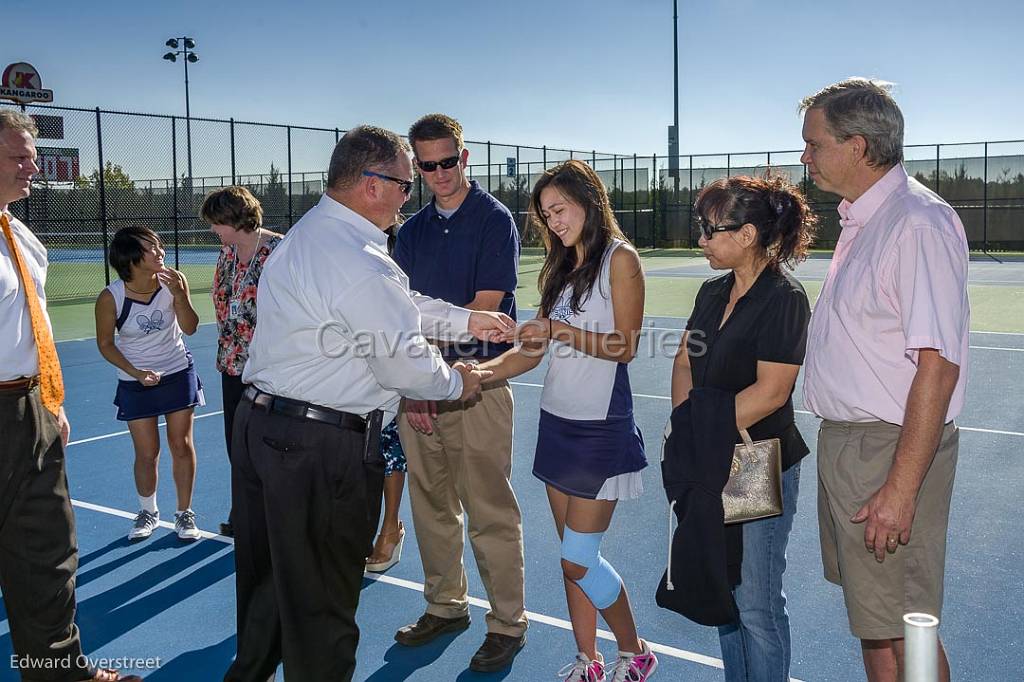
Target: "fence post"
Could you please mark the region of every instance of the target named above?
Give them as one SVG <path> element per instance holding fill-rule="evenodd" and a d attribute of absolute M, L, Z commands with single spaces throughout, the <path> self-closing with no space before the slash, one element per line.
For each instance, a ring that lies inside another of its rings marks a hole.
<path fill-rule="evenodd" d="M 291 139 L 291 126 L 287 126 L 287 153 L 288 175 L 288 224 L 290 229 L 294 223 L 293 216 L 293 203 L 292 170 Z"/>
<path fill-rule="evenodd" d="M 660 195 L 660 182 L 658 181 L 657 164 L 657 156 L 655 152 L 652 157 L 652 175 L 651 180 L 652 184 L 648 191 L 648 202 L 651 207 L 651 219 L 653 247 L 657 249 L 657 235 L 658 231 L 657 226 L 657 201 Z M 659 196 L 655 195 L 656 190 Z"/>
<path fill-rule="evenodd" d="M 633 209 L 634 231 L 639 236 L 638 213 L 637 205 L 638 201 L 637 172 L 637 156 L 634 152 L 633 157 L 633 180 L 634 184 L 633 197 Z"/>
<path fill-rule="evenodd" d="M 935 192 L 941 196 L 940 191 L 940 151 L 941 145 L 937 143 L 936 147 L 935 168 Z"/>
<path fill-rule="evenodd" d="M 231 164 L 231 171 L 232 185 L 236 185 L 236 162 L 235 139 L 235 123 L 233 117 L 230 120 L 230 142 Z"/>
<path fill-rule="evenodd" d="M 543 158 L 542 173 L 547 167 L 547 154 L 546 145 L 542 145 L 542 160 Z"/>
<path fill-rule="evenodd" d="M 491 161 L 491 142 L 487 141 L 486 145 L 487 153 L 487 190 L 490 194 L 492 189 L 491 184 L 491 174 L 492 170 Z"/>
<path fill-rule="evenodd" d="M 101 112 L 98 106 L 95 110 L 96 118 L 97 144 L 99 168 L 98 179 L 98 185 L 101 219 L 101 224 L 103 236 L 103 256 L 105 283 L 110 285 L 110 277 L 108 264 L 108 250 L 109 240 L 105 191 L 105 180 L 102 135 Z M 26 201 L 26 209 L 29 202 Z"/>
<path fill-rule="evenodd" d="M 176 117 L 171 116 L 172 136 L 172 166 L 173 188 L 173 202 L 172 206 L 173 222 L 173 230 L 175 249 L 175 269 L 179 269 L 179 256 L 178 241 L 179 221 L 178 198 L 177 167 L 176 125 Z"/>
<path fill-rule="evenodd" d="M 988 142 L 984 142 L 984 162 L 983 185 L 983 250 L 987 253 L 989 249 L 988 238 L 988 147 Z"/>
<path fill-rule="evenodd" d="M 613 171 L 611 195 L 611 200 L 613 213 L 617 214 L 619 209 L 618 198 L 616 195 L 616 190 L 618 186 L 618 157 L 616 153 L 613 157 Z"/>
<path fill-rule="evenodd" d="M 687 232 L 687 238 L 688 248 L 693 248 L 692 233 L 693 184 L 693 156 L 692 153 L 689 157 L 689 182 L 687 190 L 688 192 L 688 209 Z"/>
<path fill-rule="evenodd" d="M 514 179 L 514 186 L 516 199 L 515 200 L 516 213 L 515 218 L 518 227 L 520 224 L 520 194 L 521 194 L 519 185 L 520 169 L 520 148 L 518 144 L 516 147 L 516 175 Z"/>

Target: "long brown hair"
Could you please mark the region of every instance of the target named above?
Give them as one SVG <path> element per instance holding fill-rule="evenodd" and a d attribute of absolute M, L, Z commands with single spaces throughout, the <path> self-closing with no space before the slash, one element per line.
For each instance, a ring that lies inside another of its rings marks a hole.
<path fill-rule="evenodd" d="M 571 309 L 578 314 L 582 302 L 588 298 L 598 277 L 605 252 L 614 239 L 627 241 L 613 213 L 605 187 L 598 175 L 590 166 L 578 160 L 569 160 L 545 171 L 532 190 L 529 211 L 532 224 L 539 231 L 547 253 L 538 280 L 538 287 L 541 292 L 540 314 L 545 317 L 550 314 L 566 286 L 572 285 Z M 553 238 L 541 210 L 541 192 L 550 185 L 586 211 L 580 238 L 582 246 L 582 262 L 577 264 L 577 248 L 566 248 L 559 239 Z"/>

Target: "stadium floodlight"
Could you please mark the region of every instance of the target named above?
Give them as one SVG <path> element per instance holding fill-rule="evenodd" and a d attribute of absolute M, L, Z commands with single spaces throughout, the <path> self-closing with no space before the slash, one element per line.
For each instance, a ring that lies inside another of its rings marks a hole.
<path fill-rule="evenodd" d="M 193 173 L 192 168 L 190 110 L 188 64 L 197 62 L 200 58 L 192 51 L 197 44 L 193 38 L 185 36 L 180 38 L 169 38 L 164 44 L 176 51 L 166 53 L 162 58 L 172 62 L 176 62 L 177 56 L 181 55 L 184 67 L 185 85 L 187 158 L 188 170 L 187 180 L 190 194 L 191 190 Z M 177 48 L 181 45 L 182 49 Z"/>

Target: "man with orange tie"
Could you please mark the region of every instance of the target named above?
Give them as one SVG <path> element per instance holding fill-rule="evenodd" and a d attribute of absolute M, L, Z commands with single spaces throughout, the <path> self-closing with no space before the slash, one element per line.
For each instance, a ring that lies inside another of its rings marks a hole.
<path fill-rule="evenodd" d="M 4 446 L 0 453 L 0 586 L 8 616 L 14 653 L 11 662 L 24 680 L 97 681 L 142 682 L 138 676 L 121 677 L 116 670 L 93 668 L 83 654 L 75 614 L 75 574 L 78 562 L 74 520 L 66 479 L 64 453 L 71 430 L 62 405 L 64 394 L 61 371 L 45 306 L 46 249 L 26 226 L 7 212 L 10 203 L 29 196 L 31 178 L 38 172 L 34 139 L 38 132 L 31 118 L 12 109 L 0 110 L 0 302 L 0 441 Z"/>

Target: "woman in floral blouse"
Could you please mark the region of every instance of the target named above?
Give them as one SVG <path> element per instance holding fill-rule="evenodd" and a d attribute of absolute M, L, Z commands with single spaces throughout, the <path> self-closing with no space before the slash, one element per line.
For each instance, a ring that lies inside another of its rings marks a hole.
<path fill-rule="evenodd" d="M 223 411 L 227 452 L 231 451 L 233 418 L 244 389 L 241 379 L 256 322 L 257 285 L 266 259 L 282 239 L 282 235 L 262 228 L 263 211 L 259 202 L 246 187 L 230 186 L 210 193 L 205 199 L 201 209 L 201 217 L 211 225 L 211 229 L 220 239 L 223 246 L 214 273 L 212 294 L 218 328 L 218 343 L 216 366 L 222 378 Z M 230 514 L 228 521 L 219 525 L 222 535 L 233 536 Z"/>

